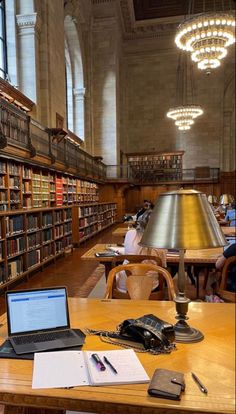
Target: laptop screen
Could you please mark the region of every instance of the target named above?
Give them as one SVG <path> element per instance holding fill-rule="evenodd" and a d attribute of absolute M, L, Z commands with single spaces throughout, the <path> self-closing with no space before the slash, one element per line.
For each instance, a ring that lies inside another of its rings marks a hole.
<path fill-rule="evenodd" d="M 8 328 L 9 335 L 21 334 L 60 328 L 69 328 L 69 319 L 66 287 L 60 287 L 58 288 L 38 289 L 34 290 L 10 291 L 6 293 L 7 308 Z"/>

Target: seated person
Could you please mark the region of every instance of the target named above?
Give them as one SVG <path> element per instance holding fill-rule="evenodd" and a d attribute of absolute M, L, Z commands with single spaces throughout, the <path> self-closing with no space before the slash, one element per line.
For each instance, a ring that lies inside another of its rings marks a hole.
<path fill-rule="evenodd" d="M 220 255 L 216 262 L 216 271 L 213 272 L 209 275 L 206 290 L 207 295 L 212 296 L 216 295 L 217 294 L 218 286 L 218 282 L 221 274 L 222 273 L 218 272 L 222 270 L 225 263 L 226 259 L 232 256 L 236 256 L 236 243 L 234 243 L 226 247 L 222 255 Z M 227 281 L 227 285 L 226 289 L 230 291 L 235 292 L 236 290 L 236 264 L 234 263 L 233 262 Z"/>
<path fill-rule="evenodd" d="M 124 255 L 151 255 L 160 257 L 162 261 L 162 266 L 166 268 L 166 256 L 167 250 L 163 249 L 156 249 L 143 247 L 139 245 L 141 239 L 144 231 L 149 220 L 150 215 L 152 210 L 148 209 L 139 219 L 136 224 L 136 228 L 133 228 L 127 231 L 124 242 Z M 127 276 L 125 271 L 119 271 L 116 276 L 116 285 L 118 290 L 122 292 L 126 292 L 126 280 Z M 159 286 L 158 274 L 155 274 L 155 281 L 153 287 L 153 291 Z M 148 276 L 149 275 L 153 276 L 153 272 L 148 272 Z M 125 260 L 124 263 L 125 264 L 129 263 L 128 260 Z M 156 262 L 150 261 L 151 263 L 156 264 Z M 144 263 L 150 262 L 148 261 L 144 261 Z"/>
<path fill-rule="evenodd" d="M 124 221 L 132 221 L 130 220 L 136 221 L 145 213 L 147 209 L 153 208 L 153 204 L 149 201 L 148 200 L 144 200 L 143 202 L 143 206 L 140 208 L 136 214 L 132 216 L 133 215 L 128 215 L 124 216 Z"/>
<path fill-rule="evenodd" d="M 230 226 L 236 226 L 236 213 L 235 204 L 232 204 L 230 208 L 227 211 L 225 217 L 225 221 L 228 221 Z"/>
<path fill-rule="evenodd" d="M 236 243 L 233 243 L 225 249 L 223 253 L 217 260 L 216 265 L 216 269 L 221 270 L 222 270 L 223 267 L 227 258 L 234 256 L 236 257 Z M 227 280 L 227 285 L 226 289 L 233 292 L 236 292 L 236 264 L 234 263 L 233 263 L 230 270 Z"/>
<path fill-rule="evenodd" d="M 151 202 L 147 200 L 144 200 L 143 203 L 143 207 L 137 212 L 136 216 L 136 220 L 140 220 L 138 219 L 142 217 L 141 216 L 148 210 L 151 209 Z"/>

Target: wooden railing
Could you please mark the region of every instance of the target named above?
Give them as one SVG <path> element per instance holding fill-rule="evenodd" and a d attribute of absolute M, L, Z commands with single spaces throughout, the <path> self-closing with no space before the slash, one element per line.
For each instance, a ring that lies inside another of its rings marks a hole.
<path fill-rule="evenodd" d="M 135 169 L 130 165 L 107 165 L 107 180 L 112 181 L 126 181 L 135 184 L 161 184 L 174 182 L 179 183 L 184 183 L 207 182 L 219 182 L 220 176 L 220 172 L 219 168 L 210 168 L 206 169 L 204 166 L 202 170 L 205 173 L 199 174 L 200 166 L 192 169 L 184 169 L 180 170 L 172 169 L 156 169 L 158 170 L 144 168 L 146 169 Z"/>
<path fill-rule="evenodd" d="M 34 120 L 24 112 L 0 97 L 0 149 L 5 149 L 9 146 L 15 146 L 29 151 L 29 157 L 34 158 L 38 155 L 50 158 L 52 165 L 58 162 L 63 163 L 66 167 L 76 169 L 77 175 L 88 176 L 94 179 L 106 179 L 106 165 L 98 157 L 94 157 L 83 150 L 71 141 L 65 138 L 59 142 L 55 140 L 49 129 L 43 126 Z M 68 130 L 68 136 L 70 134 Z"/>

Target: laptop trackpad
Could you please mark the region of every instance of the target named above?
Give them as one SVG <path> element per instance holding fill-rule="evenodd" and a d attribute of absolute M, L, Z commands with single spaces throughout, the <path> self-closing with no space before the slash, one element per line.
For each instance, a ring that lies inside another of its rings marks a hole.
<path fill-rule="evenodd" d="M 63 346 L 63 341 L 60 339 L 56 340 L 55 340 L 48 342 L 36 342 L 35 344 L 37 348 L 38 349 L 47 350 L 51 349 L 62 348 Z"/>

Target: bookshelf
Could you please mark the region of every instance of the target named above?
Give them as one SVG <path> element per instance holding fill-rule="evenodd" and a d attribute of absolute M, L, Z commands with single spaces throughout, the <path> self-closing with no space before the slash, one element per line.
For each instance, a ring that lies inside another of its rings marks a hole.
<path fill-rule="evenodd" d="M 96 203 L 99 201 L 98 186 L 96 183 L 83 180 L 71 175 L 65 174 L 48 169 L 29 165 L 24 163 L 3 159 L 0 158 L 0 211 L 9 211 L 22 209 L 41 208 L 51 207 L 70 206 L 77 204 L 90 203 Z"/>
<path fill-rule="evenodd" d="M 95 204 L 86 204 L 79 206 L 73 206 L 72 211 L 72 233 L 73 243 L 76 245 L 90 238 L 94 235 L 115 223 L 117 211 L 117 207 L 116 203 L 99 203 Z"/>
<path fill-rule="evenodd" d="M 0 290 L 2 290 L 11 284 L 48 262 L 63 254 L 68 250 L 72 250 L 72 216 L 71 207 L 60 207 L 41 209 L 24 210 L 5 212 L 0 212 Z"/>
<path fill-rule="evenodd" d="M 133 172 L 134 178 L 138 178 L 141 179 L 142 177 L 146 179 L 156 177 L 163 179 L 170 177 L 173 179 L 180 179 L 182 176 L 183 160 L 184 151 L 174 151 L 176 152 L 155 153 L 144 153 L 140 154 L 134 153 L 127 154 L 127 160 Z"/>

